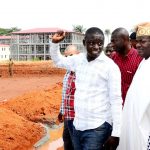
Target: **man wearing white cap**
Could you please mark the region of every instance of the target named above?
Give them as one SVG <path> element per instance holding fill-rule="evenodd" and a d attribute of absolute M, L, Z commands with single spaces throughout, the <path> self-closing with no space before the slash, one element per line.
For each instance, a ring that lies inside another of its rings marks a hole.
<path fill-rule="evenodd" d="M 140 64 L 134 77 L 130 87 L 127 93 L 127 94 L 123 111 L 123 119 L 121 132 L 120 143 L 118 149 L 119 150 L 149 150 L 150 148 L 148 142 L 149 137 L 150 133 L 150 89 L 149 91 L 150 85 L 150 23 L 144 23 L 137 26 L 137 34 L 136 38 L 137 42 L 137 48 L 140 55 L 144 58 Z"/>

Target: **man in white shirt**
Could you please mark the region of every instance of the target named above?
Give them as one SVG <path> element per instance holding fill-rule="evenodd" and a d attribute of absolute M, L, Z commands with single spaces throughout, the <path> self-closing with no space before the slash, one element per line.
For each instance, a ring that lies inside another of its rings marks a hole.
<path fill-rule="evenodd" d="M 149 148 L 148 144 L 148 140 L 150 133 L 150 89 L 149 91 L 150 85 L 150 23 L 145 23 L 137 26 L 137 36 L 136 38 L 137 42 L 136 46 L 140 55 L 144 58 L 140 64 L 133 79 L 130 87 L 127 93 L 127 94 L 123 111 L 123 118 L 121 132 L 120 141 L 119 145 L 118 150 L 148 150 Z"/>
<path fill-rule="evenodd" d="M 103 150 L 104 148 L 108 150 L 115 150 L 118 145 L 119 141 L 121 121 L 122 104 L 121 91 L 121 77 L 119 69 L 117 65 L 111 59 L 106 56 L 103 51 L 104 41 L 104 36 L 103 31 L 96 27 L 92 27 L 87 30 L 84 37 L 83 43 L 87 51 L 86 53 L 81 53 L 77 55 L 70 57 L 63 57 L 60 53 L 59 47 L 58 43 L 65 38 L 65 32 L 61 31 L 57 32 L 52 38 L 51 49 L 51 56 L 53 60 L 58 67 L 62 67 L 75 72 L 76 74 L 76 78 L 75 83 L 76 87 L 74 103 L 75 115 L 74 121 L 73 142 L 75 150 Z"/>

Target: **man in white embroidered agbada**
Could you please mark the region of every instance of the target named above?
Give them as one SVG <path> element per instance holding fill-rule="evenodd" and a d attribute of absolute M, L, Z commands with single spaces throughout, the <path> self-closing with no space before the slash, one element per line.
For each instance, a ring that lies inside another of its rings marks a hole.
<path fill-rule="evenodd" d="M 123 111 L 123 118 L 121 132 L 120 141 L 119 145 L 118 150 L 147 150 L 148 148 L 148 140 L 150 133 L 150 89 L 149 91 L 150 85 L 150 23 L 144 23 L 137 26 L 137 38 L 136 36 L 137 44 L 137 48 L 140 55 L 144 58 L 140 64 L 137 70 L 127 94 Z"/>

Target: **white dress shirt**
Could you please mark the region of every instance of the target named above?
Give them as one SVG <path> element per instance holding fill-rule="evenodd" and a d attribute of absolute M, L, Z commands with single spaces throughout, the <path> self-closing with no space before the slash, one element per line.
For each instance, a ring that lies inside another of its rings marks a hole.
<path fill-rule="evenodd" d="M 102 125 L 105 121 L 109 123 L 113 126 L 112 136 L 120 137 L 121 116 L 122 110 L 121 86 L 121 78 L 120 71 L 117 65 L 109 58 L 102 52 L 99 57 L 92 61 L 88 62 L 86 57 L 86 53 L 82 53 L 69 57 L 65 57 L 60 54 L 59 45 L 57 44 L 51 43 L 50 47 L 51 47 L 50 51 L 52 59 L 58 67 L 66 68 L 68 70 L 73 70 L 76 74 L 76 78 L 75 82 L 76 88 L 75 96 L 74 105 L 75 112 L 74 125 L 76 129 L 82 131 L 90 129 L 94 129 Z"/>

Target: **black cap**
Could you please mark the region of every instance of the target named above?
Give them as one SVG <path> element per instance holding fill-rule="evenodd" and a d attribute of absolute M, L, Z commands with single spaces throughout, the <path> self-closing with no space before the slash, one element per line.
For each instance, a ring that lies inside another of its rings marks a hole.
<path fill-rule="evenodd" d="M 129 37 L 131 38 L 129 39 L 136 39 L 136 32 L 132 32 Z"/>

